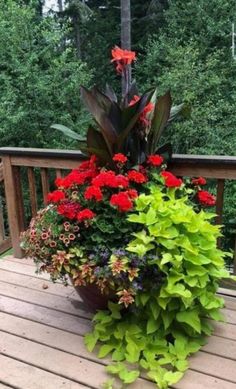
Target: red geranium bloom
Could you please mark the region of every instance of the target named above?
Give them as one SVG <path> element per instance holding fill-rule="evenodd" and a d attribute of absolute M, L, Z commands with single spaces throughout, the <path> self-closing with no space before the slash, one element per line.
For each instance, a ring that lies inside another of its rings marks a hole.
<path fill-rule="evenodd" d="M 64 216 L 69 219 L 73 219 L 77 217 L 78 212 L 81 208 L 80 204 L 76 203 L 75 203 L 68 201 L 69 202 L 64 202 L 57 207 L 57 211 L 59 214 Z"/>
<path fill-rule="evenodd" d="M 124 188 L 128 187 L 129 183 L 129 182 L 128 178 L 123 175 L 120 174 L 115 177 L 114 187 L 122 187 Z"/>
<path fill-rule="evenodd" d="M 201 190 L 197 192 L 197 197 L 200 203 L 207 206 L 214 206 L 216 204 L 216 200 L 215 196 L 214 196 L 207 191 L 203 191 Z"/>
<path fill-rule="evenodd" d="M 144 108 L 140 115 L 139 119 L 140 121 L 145 127 L 149 125 L 149 119 L 148 121 L 147 116 L 154 108 L 154 104 L 150 102 L 144 107 Z M 140 96 L 134 95 L 132 100 L 130 101 L 129 106 L 132 106 L 140 100 Z"/>
<path fill-rule="evenodd" d="M 50 193 L 48 193 L 47 198 L 47 202 L 51 202 L 56 203 L 60 201 L 65 199 L 65 193 L 59 190 L 56 190 Z"/>
<path fill-rule="evenodd" d="M 136 53 L 132 51 L 122 49 L 117 46 L 116 46 L 112 49 L 111 54 L 112 52 L 112 58 L 111 62 L 116 62 L 116 69 L 119 74 L 120 74 L 123 72 L 127 65 L 130 65 L 135 59 L 136 61 Z"/>
<path fill-rule="evenodd" d="M 124 193 L 127 193 L 130 198 L 130 199 L 134 199 L 138 197 L 138 192 L 134 189 L 130 189 Z"/>
<path fill-rule="evenodd" d="M 128 172 L 128 178 L 129 180 L 139 184 L 144 183 L 148 180 L 147 179 L 142 173 L 135 170 L 132 170 Z"/>
<path fill-rule="evenodd" d="M 165 185 L 168 187 L 180 187 L 182 185 L 182 181 L 183 180 L 179 179 L 170 172 L 166 171 L 162 171 L 164 172 L 161 172 L 161 176 L 163 177 L 165 181 Z"/>
<path fill-rule="evenodd" d="M 192 182 L 193 185 L 197 186 L 201 185 L 203 185 L 201 186 L 206 185 L 206 179 L 202 177 L 198 177 L 200 178 L 193 178 L 191 182 Z"/>
<path fill-rule="evenodd" d="M 96 186 L 88 186 L 85 191 L 84 196 L 86 200 L 89 200 L 94 198 L 97 201 L 101 201 L 103 197 L 102 193 L 100 188 Z"/>
<path fill-rule="evenodd" d="M 87 177 L 85 173 L 81 173 L 77 170 L 72 170 L 66 177 L 62 178 L 57 178 L 55 181 L 55 185 L 56 183 L 57 187 L 65 188 L 65 189 L 69 188 L 74 185 L 80 185 L 84 184 Z"/>
<path fill-rule="evenodd" d="M 112 187 L 114 184 L 116 176 L 114 172 L 112 171 L 101 171 L 92 181 L 92 185 L 100 187 L 104 186 L 108 186 Z"/>
<path fill-rule="evenodd" d="M 128 158 L 123 154 L 122 153 L 118 153 L 113 156 L 113 161 L 123 164 L 126 162 L 127 162 Z"/>
<path fill-rule="evenodd" d="M 77 217 L 78 221 L 82 222 L 82 221 L 94 218 L 96 216 L 94 212 L 87 208 L 83 210 L 79 212 L 78 211 Z"/>
<path fill-rule="evenodd" d="M 121 193 L 111 195 L 110 204 L 114 206 L 117 206 L 118 210 L 122 212 L 126 212 L 132 209 L 133 205 L 132 201 L 131 201 L 129 196 L 128 196 L 127 192 L 119 192 Z"/>
<path fill-rule="evenodd" d="M 147 163 L 153 166 L 159 166 L 161 165 L 163 161 L 163 157 L 159 155 L 149 155 L 147 161 Z"/>
<path fill-rule="evenodd" d="M 101 187 L 106 186 L 111 188 L 126 187 L 129 185 L 129 181 L 128 181 L 127 177 L 126 177 L 122 175 L 121 174 L 116 176 L 114 172 L 112 171 L 104 171 L 100 173 L 92 180 L 92 185 L 97 187 Z"/>

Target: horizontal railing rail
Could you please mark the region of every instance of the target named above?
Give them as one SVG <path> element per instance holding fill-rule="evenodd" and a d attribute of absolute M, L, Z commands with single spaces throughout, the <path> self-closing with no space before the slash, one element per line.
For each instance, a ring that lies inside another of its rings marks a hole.
<path fill-rule="evenodd" d="M 22 148 L 0 148 L 0 156 L 2 159 L 9 222 L 11 237 L 15 257 L 22 257 L 23 253 L 20 247 L 19 241 L 20 233 L 26 229 L 24 203 L 24 196 L 22 190 L 22 176 L 25 184 L 27 176 L 28 186 L 28 196 L 30 200 L 31 214 L 33 217 L 36 213 L 39 205 L 38 196 L 38 192 L 42 192 L 44 205 L 46 202 L 46 196 L 50 189 L 50 182 L 53 182 L 53 177 L 58 177 L 62 176 L 65 170 L 76 168 L 85 157 L 81 152 L 70 150 L 40 149 Z M 168 169 L 178 176 L 196 177 L 201 176 L 216 180 L 216 190 L 217 196 L 216 211 L 217 215 L 216 222 L 221 225 L 223 218 L 223 210 L 224 198 L 225 180 L 236 180 L 236 157 L 222 156 L 206 156 L 174 154 L 168 165 Z M 41 189 L 39 189 L 39 180 L 41 184 Z M 25 168 L 24 175 L 21 170 Z M 235 264 L 236 262 L 236 253 L 235 255 Z"/>

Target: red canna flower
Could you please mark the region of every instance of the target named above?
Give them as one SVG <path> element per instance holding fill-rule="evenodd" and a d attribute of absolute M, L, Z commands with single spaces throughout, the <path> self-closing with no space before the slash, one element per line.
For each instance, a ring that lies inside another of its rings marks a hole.
<path fill-rule="evenodd" d="M 117 207 L 119 211 L 124 212 L 126 212 L 132 209 L 133 205 L 132 201 L 131 201 L 129 196 L 128 196 L 127 192 L 119 192 L 121 193 L 111 195 L 110 204 Z"/>
<path fill-rule="evenodd" d="M 161 176 L 163 177 L 165 181 L 165 185 L 168 187 L 180 187 L 182 185 L 182 181 L 183 180 L 179 179 L 171 173 L 167 171 L 163 171 L 162 173 L 161 171 Z"/>
<path fill-rule="evenodd" d="M 129 180 L 139 184 L 144 183 L 148 180 L 147 179 L 142 173 L 135 170 L 132 170 L 128 172 L 128 178 Z"/>
<path fill-rule="evenodd" d="M 161 165 L 163 161 L 163 157 L 159 155 L 149 155 L 147 161 L 147 163 L 153 166 L 159 166 Z"/>
<path fill-rule="evenodd" d="M 191 181 L 193 185 L 198 186 L 203 185 L 201 186 L 206 185 L 206 179 L 202 177 L 197 177 L 199 178 L 193 178 L 192 181 Z"/>
<path fill-rule="evenodd" d="M 103 197 L 100 187 L 96 186 L 90 186 L 86 188 L 84 195 L 85 199 L 88 200 L 95 199 L 96 201 L 100 201 L 104 198 Z"/>
<path fill-rule="evenodd" d="M 215 196 L 214 196 L 207 191 L 203 191 L 201 190 L 197 192 L 197 197 L 199 201 L 202 205 L 210 206 L 214 206 L 216 204 L 216 200 Z"/>
<path fill-rule="evenodd" d="M 113 159 L 114 162 L 117 162 L 123 164 L 126 162 L 127 162 L 128 158 L 123 154 L 122 153 L 118 153 L 114 155 L 112 159 Z"/>
<path fill-rule="evenodd" d="M 94 218 L 96 216 L 94 212 L 87 208 L 83 210 L 79 212 L 78 211 L 77 217 L 78 221 L 82 222 L 82 221 Z"/>
<path fill-rule="evenodd" d="M 144 127 L 147 127 L 149 125 L 149 121 L 147 117 L 147 116 L 154 108 L 154 104 L 150 102 L 144 107 L 144 108 L 140 115 L 139 119 L 141 123 L 142 123 Z M 132 106 L 140 100 L 140 96 L 134 95 L 132 100 L 130 101 L 129 106 Z"/>
<path fill-rule="evenodd" d="M 125 70 L 126 66 L 131 64 L 135 59 L 136 61 L 136 53 L 132 51 L 122 49 L 117 46 L 116 46 L 112 49 L 111 54 L 112 52 L 112 58 L 111 62 L 115 62 L 116 64 L 116 69 L 119 74 L 120 74 Z"/>

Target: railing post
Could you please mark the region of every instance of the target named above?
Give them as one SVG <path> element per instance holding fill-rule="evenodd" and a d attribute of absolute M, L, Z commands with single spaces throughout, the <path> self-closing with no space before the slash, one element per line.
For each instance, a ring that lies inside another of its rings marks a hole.
<path fill-rule="evenodd" d="M 20 168 L 12 166 L 11 161 L 11 157 L 7 155 L 2 157 L 4 177 L 6 198 L 8 213 L 10 233 L 12 242 L 14 256 L 17 258 L 21 258 L 24 256 L 21 248 L 20 247 L 20 234 L 24 229 L 24 217 L 23 202 L 21 184 L 19 169 Z"/>

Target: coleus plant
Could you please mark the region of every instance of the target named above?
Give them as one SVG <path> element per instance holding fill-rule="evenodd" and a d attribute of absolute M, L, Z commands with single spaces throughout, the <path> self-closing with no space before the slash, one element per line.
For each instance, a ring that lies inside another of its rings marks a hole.
<path fill-rule="evenodd" d="M 143 95 L 139 96 L 135 81 L 129 86 L 128 76 L 126 78 L 128 67 L 136 58 L 136 53 L 132 51 L 123 50 L 116 46 L 112 51 L 112 60 L 116 65 L 116 69 L 119 74 L 123 74 L 126 84 L 126 93 L 119 104 L 117 96 L 112 88 L 107 85 L 105 92 L 101 92 L 97 87 L 93 87 L 91 90 L 81 87 L 81 92 L 82 98 L 87 108 L 95 120 L 96 126 L 90 125 L 87 131 L 86 139 L 82 139 L 77 133 L 62 125 L 55 123 L 52 127 L 61 131 L 66 135 L 72 137 L 80 142 L 80 150 L 88 154 L 94 154 L 99 158 L 100 164 L 115 168 L 112 158 L 115 153 L 123 153 L 129 157 L 130 164 L 134 166 L 144 162 L 148 155 L 158 153 L 167 153 L 170 157 L 171 153 L 171 144 L 166 144 L 160 148 L 159 145 L 160 138 L 165 127 L 179 115 L 184 115 L 188 112 L 188 108 L 184 103 L 173 107 L 170 91 L 167 91 L 163 96 L 157 97 L 157 93 L 156 88 L 152 88 L 145 92 Z"/>

